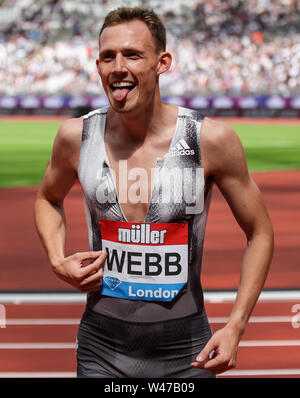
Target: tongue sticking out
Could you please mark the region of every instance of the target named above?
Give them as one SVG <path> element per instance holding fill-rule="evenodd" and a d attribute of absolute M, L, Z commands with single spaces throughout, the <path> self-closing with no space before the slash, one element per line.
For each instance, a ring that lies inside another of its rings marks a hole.
<path fill-rule="evenodd" d="M 116 101 L 120 102 L 124 100 L 127 96 L 127 95 L 131 90 L 128 88 L 118 88 L 113 91 L 113 96 Z"/>

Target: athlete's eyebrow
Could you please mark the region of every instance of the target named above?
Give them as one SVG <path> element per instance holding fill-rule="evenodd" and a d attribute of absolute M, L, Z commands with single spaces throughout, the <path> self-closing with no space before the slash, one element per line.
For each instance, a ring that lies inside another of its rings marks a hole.
<path fill-rule="evenodd" d="M 102 57 L 112 55 L 116 54 L 115 53 L 115 51 L 109 49 L 105 49 L 101 51 L 100 49 L 99 55 Z"/>
<path fill-rule="evenodd" d="M 133 47 L 132 48 L 128 47 L 130 48 L 125 48 L 121 51 L 124 53 L 136 53 L 140 55 L 141 55 L 145 52 L 144 51 Z"/>
<path fill-rule="evenodd" d="M 144 54 L 144 50 L 143 49 L 139 49 L 135 47 L 124 47 L 124 48 L 120 50 L 123 54 L 127 55 L 129 53 L 134 53 L 139 55 L 143 55 Z M 113 49 L 105 49 L 101 50 L 100 48 L 100 56 L 106 56 L 115 55 L 118 51 Z"/>

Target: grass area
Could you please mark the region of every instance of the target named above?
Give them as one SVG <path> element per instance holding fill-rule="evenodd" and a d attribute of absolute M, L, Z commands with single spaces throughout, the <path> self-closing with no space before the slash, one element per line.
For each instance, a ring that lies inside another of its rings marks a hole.
<path fill-rule="evenodd" d="M 0 187 L 11 187 L 33 185 L 40 184 L 46 167 L 51 155 L 53 141 L 61 122 L 12 122 L 0 121 Z M 263 171 L 293 169 L 300 169 L 300 126 L 284 125 L 243 125 L 233 124 L 231 125 L 240 137 L 244 146 L 250 171 Z"/>
<path fill-rule="evenodd" d="M 8 122 L 0 121 L 0 187 L 9 187 L 24 186 L 40 184 L 43 175 L 51 155 L 53 141 L 60 124 L 56 122 Z"/>
<path fill-rule="evenodd" d="M 258 125 L 231 125 L 233 129 L 237 132 L 244 146 L 248 164 L 249 170 L 253 172 L 260 171 L 282 170 L 293 169 L 300 169 L 300 126 L 294 125 Z"/>

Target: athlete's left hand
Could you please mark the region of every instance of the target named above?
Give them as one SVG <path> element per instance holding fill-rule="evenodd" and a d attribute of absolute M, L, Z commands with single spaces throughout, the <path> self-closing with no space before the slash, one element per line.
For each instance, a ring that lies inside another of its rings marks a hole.
<path fill-rule="evenodd" d="M 195 368 L 204 369 L 211 371 L 215 375 L 226 371 L 235 367 L 236 366 L 237 354 L 238 346 L 240 338 L 240 334 L 232 330 L 232 328 L 225 326 L 224 328 L 217 331 L 211 338 L 203 349 L 198 355 L 195 362 L 191 362 L 191 366 Z"/>

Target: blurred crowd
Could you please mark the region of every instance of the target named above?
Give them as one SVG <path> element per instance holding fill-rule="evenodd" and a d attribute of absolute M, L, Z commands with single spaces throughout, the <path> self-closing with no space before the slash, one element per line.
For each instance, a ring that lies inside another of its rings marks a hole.
<path fill-rule="evenodd" d="M 98 33 L 106 13 L 120 5 L 141 6 L 152 8 L 159 14 L 167 29 L 167 37 L 168 49 L 173 53 L 173 63 L 171 71 L 161 77 L 161 90 L 163 95 L 222 95 L 277 94 L 286 96 L 299 95 L 300 91 L 300 0 L 234 0 L 230 1 L 218 0 L 143 0 L 135 1 L 95 0 L 0 0 L 0 95 L 48 94 L 97 95 L 103 92 L 95 64 L 98 52 Z"/>

